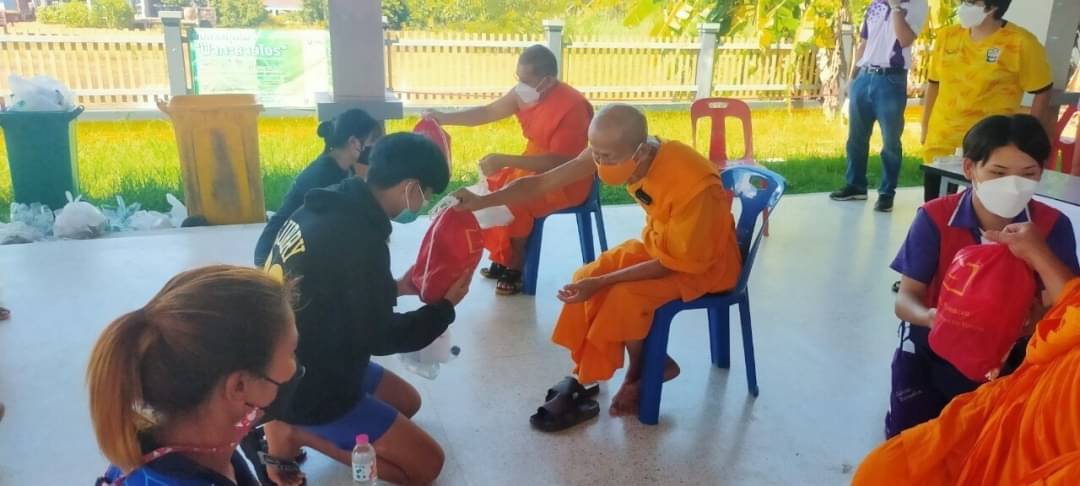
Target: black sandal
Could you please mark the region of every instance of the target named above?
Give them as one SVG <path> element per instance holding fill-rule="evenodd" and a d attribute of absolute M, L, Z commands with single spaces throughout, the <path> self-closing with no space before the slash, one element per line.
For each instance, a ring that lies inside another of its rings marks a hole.
<path fill-rule="evenodd" d="M 496 280 L 503 278 L 508 269 L 506 266 L 492 262 L 488 268 L 482 268 L 479 273 L 485 278 L 489 279 Z"/>
<path fill-rule="evenodd" d="M 496 295 L 509 296 L 516 295 L 522 292 L 523 288 L 522 272 L 519 270 L 506 269 L 502 277 L 498 279 L 496 287 Z"/>
<path fill-rule="evenodd" d="M 560 393 L 569 393 L 578 392 L 583 398 L 592 398 L 598 395 L 600 389 L 599 384 L 594 384 L 590 387 L 586 388 L 582 385 L 573 377 L 568 376 L 548 390 L 545 398 L 545 402 L 550 401 Z"/>
<path fill-rule="evenodd" d="M 549 391 L 548 396 L 554 395 L 530 417 L 530 424 L 535 428 L 544 432 L 557 432 L 592 419 L 598 416 L 600 408 L 598 402 L 588 397 L 590 393 L 596 393 L 584 388 L 573 378 L 567 377 Z"/>

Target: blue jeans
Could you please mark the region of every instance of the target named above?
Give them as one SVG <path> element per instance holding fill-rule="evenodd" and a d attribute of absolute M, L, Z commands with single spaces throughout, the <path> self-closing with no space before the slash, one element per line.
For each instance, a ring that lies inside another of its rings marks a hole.
<path fill-rule="evenodd" d="M 880 195 L 894 195 L 900 171 L 902 158 L 902 136 L 904 128 L 904 113 L 907 102 L 907 76 L 903 74 L 871 74 L 863 72 L 852 83 L 849 93 L 849 134 L 846 147 L 847 157 L 847 184 L 861 190 L 868 189 L 867 168 L 869 145 L 875 121 L 879 124 L 883 140 L 881 156 L 884 171 L 879 190 Z"/>

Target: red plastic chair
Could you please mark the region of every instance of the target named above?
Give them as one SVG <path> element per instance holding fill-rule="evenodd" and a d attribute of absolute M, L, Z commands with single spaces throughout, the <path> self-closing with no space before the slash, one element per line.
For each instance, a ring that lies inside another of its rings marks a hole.
<path fill-rule="evenodd" d="M 708 157 L 722 172 L 729 164 L 744 165 L 757 165 L 753 155 L 752 118 L 750 107 L 741 100 L 729 98 L 704 98 L 695 101 L 691 106 L 690 111 L 692 134 L 692 145 L 697 150 L 697 124 L 699 119 L 708 117 L 711 121 L 711 130 L 708 153 Z M 741 158 L 733 159 L 729 154 L 726 139 L 726 121 L 729 117 L 740 120 L 742 127 L 745 151 Z M 768 209 L 764 210 L 763 216 L 764 234 L 768 237 Z"/>
<path fill-rule="evenodd" d="M 1072 117 L 1079 111 L 1077 105 L 1070 105 L 1066 109 L 1062 116 L 1057 121 L 1055 133 L 1052 137 L 1053 144 L 1050 161 L 1046 168 L 1059 171 L 1067 174 L 1071 172 L 1075 148 L 1078 140 L 1080 140 L 1080 126 L 1079 126 L 1072 142 L 1066 142 L 1061 139 Z M 1060 165 L 1057 163 L 1060 159 Z"/>
<path fill-rule="evenodd" d="M 753 154 L 751 111 L 748 105 L 741 100 L 726 98 L 705 98 L 695 101 L 692 105 L 690 111 L 692 130 L 692 144 L 697 149 L 697 124 L 699 119 L 707 117 L 712 121 L 708 158 L 716 164 L 720 170 L 724 170 L 728 163 L 736 163 L 756 165 Z M 727 118 L 736 118 L 742 122 L 745 152 L 741 158 L 737 159 L 731 158 L 727 149 L 725 128 Z"/>

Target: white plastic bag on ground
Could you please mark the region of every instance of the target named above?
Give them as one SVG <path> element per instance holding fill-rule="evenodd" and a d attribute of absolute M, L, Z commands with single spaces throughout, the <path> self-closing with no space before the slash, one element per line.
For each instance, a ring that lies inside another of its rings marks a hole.
<path fill-rule="evenodd" d="M 426 347 L 418 351 L 399 354 L 399 358 L 407 370 L 425 378 L 433 380 L 438 376 L 441 366 L 456 357 L 460 354 L 460 348 L 451 344 L 451 334 L 449 329 Z"/>
<path fill-rule="evenodd" d="M 54 221 L 54 213 L 49 207 L 38 203 L 34 203 L 29 205 L 17 203 L 10 204 L 10 217 L 11 223 L 21 223 L 28 227 L 33 229 L 41 236 L 32 241 L 37 241 L 46 237 L 52 233 Z"/>
<path fill-rule="evenodd" d="M 69 203 L 62 209 L 57 212 L 53 229 L 53 234 L 58 238 L 81 239 L 95 238 L 103 234 L 108 225 L 105 217 L 102 212 L 91 204 L 81 200 L 81 196 L 73 199 L 71 193 L 66 193 Z"/>
<path fill-rule="evenodd" d="M 174 227 L 169 215 L 154 211 L 139 210 L 132 214 L 127 221 L 127 227 L 135 231 L 154 230 L 169 229 Z"/>
<path fill-rule="evenodd" d="M 64 85 L 55 79 L 45 76 L 36 76 L 27 79 L 17 75 L 11 75 L 8 80 L 11 91 L 9 110 L 29 112 L 36 111 L 70 111 L 74 109 L 76 100 L 74 93 Z"/>
<path fill-rule="evenodd" d="M 15 221 L 8 224 L 0 223 L 0 245 L 17 244 L 31 243 L 44 239 L 45 235 L 42 231 L 21 221 Z"/>
<path fill-rule="evenodd" d="M 141 207 L 139 203 L 134 203 L 128 206 L 120 195 L 116 196 L 117 204 L 115 207 L 111 207 L 103 205 L 101 209 L 108 223 L 109 230 L 116 232 L 126 231 L 128 228 L 128 220 L 135 212 L 139 211 Z"/>
<path fill-rule="evenodd" d="M 167 194 L 166 199 L 171 209 L 169 215 L 173 227 L 180 228 L 183 222 L 188 216 L 188 212 L 186 206 L 172 194 Z"/>

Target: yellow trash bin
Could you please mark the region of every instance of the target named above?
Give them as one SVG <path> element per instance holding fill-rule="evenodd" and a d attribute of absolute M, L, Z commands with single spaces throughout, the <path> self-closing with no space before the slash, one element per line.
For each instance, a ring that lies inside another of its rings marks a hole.
<path fill-rule="evenodd" d="M 174 97 L 167 103 L 159 102 L 158 107 L 172 119 L 182 167 L 185 203 L 191 216 L 202 216 L 212 225 L 256 223 L 266 222 L 265 203 L 259 159 L 257 119 L 262 108 L 252 95 L 195 95 Z"/>

